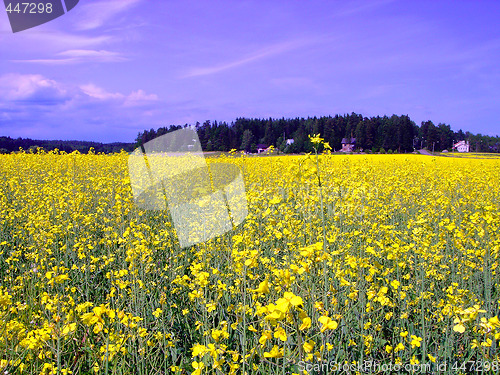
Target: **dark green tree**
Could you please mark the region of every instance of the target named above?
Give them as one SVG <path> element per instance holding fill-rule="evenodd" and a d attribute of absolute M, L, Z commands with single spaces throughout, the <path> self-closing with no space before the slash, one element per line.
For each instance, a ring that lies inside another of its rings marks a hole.
<path fill-rule="evenodd" d="M 240 145 L 240 149 L 247 151 L 251 151 L 251 145 L 253 144 L 254 138 L 252 131 L 248 129 L 246 129 L 243 133 L 241 147 Z"/>

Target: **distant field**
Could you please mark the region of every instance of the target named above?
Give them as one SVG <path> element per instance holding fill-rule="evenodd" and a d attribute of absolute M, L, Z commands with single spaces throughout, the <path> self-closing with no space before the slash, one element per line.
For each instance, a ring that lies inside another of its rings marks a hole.
<path fill-rule="evenodd" d="M 98 155 L 70 154 L 25 154 L 0 155 L 0 367 L 5 373 L 48 374 L 201 374 L 269 374 L 316 373 L 321 363 L 360 364 L 369 359 L 404 366 L 427 364 L 433 374 L 439 363 L 448 362 L 448 373 L 466 373 L 461 362 L 483 360 L 486 372 L 499 371 L 498 341 L 500 337 L 499 305 L 500 197 L 500 159 L 480 154 L 453 154 L 457 159 L 415 155 L 342 155 L 210 158 L 208 163 L 227 162 L 237 164 L 243 170 L 250 213 L 243 224 L 221 237 L 181 250 L 166 212 L 141 211 L 134 206 L 127 169 L 127 154 Z"/>
<path fill-rule="evenodd" d="M 439 155 L 444 156 L 456 157 L 469 158 L 485 158 L 500 159 L 500 153 L 461 153 L 456 152 L 452 153 L 442 153 Z"/>

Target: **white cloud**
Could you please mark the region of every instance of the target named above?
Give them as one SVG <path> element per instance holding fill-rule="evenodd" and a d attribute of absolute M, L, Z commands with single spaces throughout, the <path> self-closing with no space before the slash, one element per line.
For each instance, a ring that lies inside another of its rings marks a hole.
<path fill-rule="evenodd" d="M 146 94 L 143 90 L 139 89 L 139 90 L 133 92 L 126 97 L 124 104 L 124 106 L 137 106 L 145 104 L 149 102 L 154 102 L 159 100 L 158 96 L 155 94 Z"/>
<path fill-rule="evenodd" d="M 277 55 L 309 45 L 319 41 L 319 38 L 302 38 L 294 40 L 270 45 L 237 60 L 220 64 L 214 66 L 194 68 L 188 71 L 182 78 L 210 75 L 259 60 L 272 56 Z"/>
<path fill-rule="evenodd" d="M 93 83 L 89 83 L 77 86 L 65 84 L 40 75 L 5 74 L 0 76 L 0 108 L 0 133 L 16 137 L 21 136 L 42 139 L 111 139 L 132 140 L 139 130 L 160 125 L 165 116 L 165 106 L 157 95 L 138 89 L 128 93 L 110 91 Z"/>
<path fill-rule="evenodd" d="M 57 55 L 73 57 L 92 57 L 111 56 L 115 56 L 118 54 L 113 52 L 102 50 L 96 51 L 98 50 L 68 50 L 66 51 L 61 52 Z"/>
<path fill-rule="evenodd" d="M 127 107 L 132 107 L 144 105 L 149 103 L 158 101 L 159 99 L 156 94 L 147 94 L 144 90 L 140 89 L 136 91 L 134 91 L 127 95 L 120 93 L 115 93 L 109 92 L 104 89 L 93 84 L 87 84 L 79 86 L 82 92 L 89 97 L 103 101 L 114 100 L 120 105 Z"/>
<path fill-rule="evenodd" d="M 98 28 L 104 25 L 109 20 L 119 13 L 125 11 L 142 0 L 108 0 L 106 1 L 94 1 L 81 5 L 79 9 L 79 17 L 81 20 L 76 25 L 77 30 L 89 30 Z"/>
<path fill-rule="evenodd" d="M 119 99 L 123 99 L 125 97 L 123 94 L 119 93 L 112 93 L 107 91 L 102 88 L 90 83 L 91 84 L 81 85 L 80 88 L 84 94 L 90 97 L 101 100 Z"/>
<path fill-rule="evenodd" d="M 26 100 L 44 97 L 45 100 L 52 100 L 57 98 L 61 99 L 67 97 L 68 91 L 64 86 L 54 81 L 37 74 L 30 75 L 12 74 L 7 74 L 0 77 L 0 95 L 8 101 Z"/>
<path fill-rule="evenodd" d="M 33 63 L 37 64 L 60 65 L 77 64 L 81 63 L 98 62 L 102 63 L 109 62 L 120 62 L 128 60 L 118 53 L 104 50 L 90 50 L 78 49 L 76 50 L 69 50 L 58 53 L 57 55 L 63 58 L 49 59 L 39 59 L 17 60 L 11 60 L 14 62 Z"/>
<path fill-rule="evenodd" d="M 41 50 L 64 50 L 81 49 L 98 46 L 105 43 L 109 43 L 113 38 L 108 35 L 93 36 L 72 34 L 56 30 L 42 31 L 36 28 L 34 28 L 22 32 L 16 42 L 19 43 L 31 42 L 30 46 L 36 47 L 38 44 Z"/>

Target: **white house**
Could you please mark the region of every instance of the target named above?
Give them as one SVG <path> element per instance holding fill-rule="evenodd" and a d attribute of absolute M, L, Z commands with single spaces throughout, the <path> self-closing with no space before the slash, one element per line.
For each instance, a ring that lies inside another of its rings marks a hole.
<path fill-rule="evenodd" d="M 459 152 L 469 152 L 470 150 L 470 146 L 468 141 L 463 141 L 463 140 L 456 143 L 453 146 L 454 150 L 455 149 Z"/>
<path fill-rule="evenodd" d="M 268 150 L 268 146 L 264 144 L 258 144 L 257 146 L 256 144 L 256 149 L 258 154 L 265 152 Z"/>
<path fill-rule="evenodd" d="M 292 144 L 294 143 L 294 139 L 286 139 L 286 144 L 287 146 Z"/>

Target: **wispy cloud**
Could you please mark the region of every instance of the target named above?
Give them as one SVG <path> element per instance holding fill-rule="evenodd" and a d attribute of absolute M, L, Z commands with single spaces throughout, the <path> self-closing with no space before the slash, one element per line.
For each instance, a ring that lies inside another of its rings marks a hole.
<path fill-rule="evenodd" d="M 142 0 L 108 0 L 106 1 L 94 1 L 84 4 L 79 8 L 80 16 L 80 20 L 76 25 L 76 30 L 89 30 L 98 28 L 106 24 L 105 23 L 117 15 L 117 14 L 127 10 L 141 1 Z"/>
<path fill-rule="evenodd" d="M 360 13 L 369 11 L 382 6 L 386 5 L 395 1 L 396 0 L 380 0 L 376 1 L 372 0 L 368 2 L 354 2 L 346 8 L 342 9 L 334 14 L 334 16 L 348 16 Z"/>
<path fill-rule="evenodd" d="M 159 97 L 155 94 L 148 94 L 142 90 L 140 89 L 131 93 L 125 98 L 124 105 L 126 107 L 132 107 L 144 105 L 144 104 L 158 101 Z"/>
<path fill-rule="evenodd" d="M 105 35 L 94 36 L 73 34 L 62 31 L 51 29 L 40 31 L 35 28 L 23 32 L 16 35 L 16 38 L 10 38 L 5 40 L 0 47 L 0 51 L 8 49 L 11 57 L 13 53 L 20 54 L 24 51 L 29 51 L 33 55 L 44 55 L 51 54 L 51 57 L 62 51 L 97 50 L 98 46 L 105 44 L 109 45 L 114 40 L 113 36 Z"/>
<path fill-rule="evenodd" d="M 94 84 L 90 83 L 90 84 L 81 85 L 79 87 L 84 94 L 91 98 L 100 100 L 104 101 L 111 100 L 115 100 L 125 107 L 131 107 L 144 105 L 149 103 L 158 101 L 159 99 L 156 94 L 148 94 L 143 90 L 141 89 L 134 91 L 127 95 L 119 92 L 115 93 L 107 91 L 104 89 Z"/>
<path fill-rule="evenodd" d="M 115 93 L 109 92 L 102 88 L 94 84 L 91 83 L 79 86 L 83 93 L 89 97 L 101 100 L 124 99 L 125 95 L 121 93 Z"/>
<path fill-rule="evenodd" d="M 81 58 L 92 57 L 90 58 L 99 57 L 97 58 L 105 57 L 105 58 L 118 56 L 118 54 L 114 52 L 103 50 L 69 50 L 61 52 L 57 55 L 72 57 L 70 58 Z"/>
<path fill-rule="evenodd" d="M 274 44 L 258 50 L 244 57 L 242 57 L 236 60 L 208 67 L 191 68 L 182 78 L 210 75 L 250 63 L 256 61 L 304 47 L 310 45 L 319 41 L 319 38 L 301 38 L 295 40 Z"/>
<path fill-rule="evenodd" d="M 11 60 L 14 62 L 18 62 L 53 65 L 63 65 L 83 63 L 96 62 L 102 63 L 111 62 L 120 62 L 128 59 L 115 52 L 103 50 L 66 50 L 55 55 L 60 56 L 62 58 L 46 59 L 37 59 L 15 60 Z"/>

